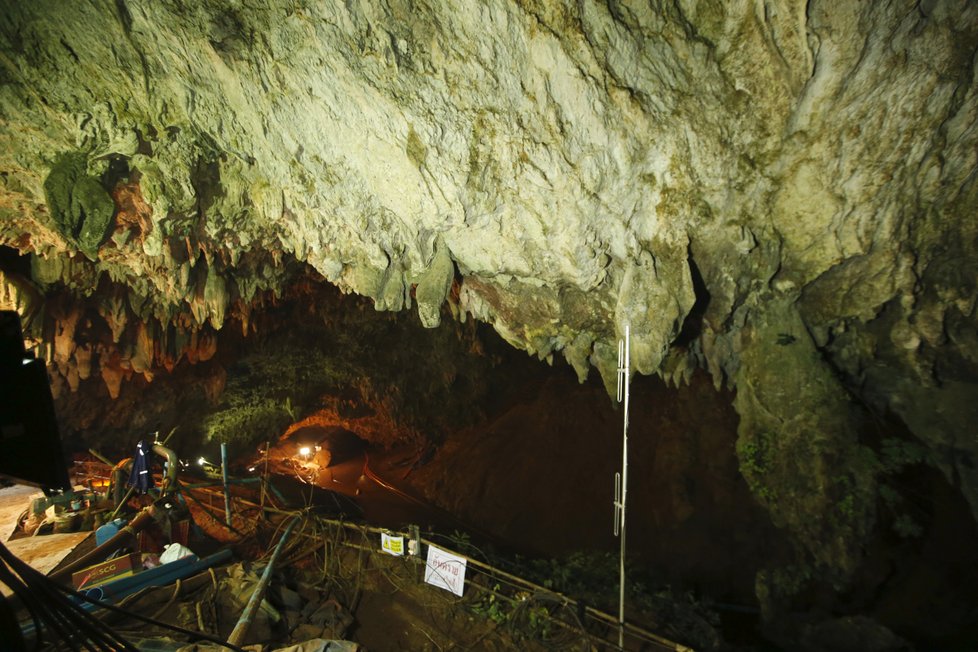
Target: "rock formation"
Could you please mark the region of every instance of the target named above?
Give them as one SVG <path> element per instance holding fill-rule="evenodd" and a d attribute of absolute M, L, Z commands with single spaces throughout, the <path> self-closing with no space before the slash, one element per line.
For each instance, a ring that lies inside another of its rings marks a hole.
<path fill-rule="evenodd" d="M 414 309 L 429 327 L 448 315 L 490 323 L 509 343 L 543 359 L 562 353 L 583 380 L 593 367 L 613 386 L 617 340 L 630 325 L 635 370 L 681 383 L 699 366 L 736 391 L 741 469 L 757 499 L 798 542 L 800 577 L 815 571 L 844 585 L 876 520 L 877 492 L 889 472 L 910 458 L 937 466 L 978 512 L 978 319 L 974 265 L 978 258 L 978 84 L 975 76 L 978 6 L 963 0 L 582 2 L 320 2 L 8 2 L 0 16 L 0 244 L 30 258 L 30 270 L 4 268 L 3 302 L 19 308 L 71 389 L 97 369 L 114 395 L 126 374 L 153 374 L 189 353 L 205 359 L 215 344 L 202 344 L 234 314 L 243 327 L 265 293 L 280 292 L 308 265 L 340 289 L 372 298 L 378 311 Z M 45 309 L 53 292 L 93 297 L 117 347 L 75 346 L 79 315 Z M 884 417 L 906 426 L 901 437 L 878 427 Z"/>

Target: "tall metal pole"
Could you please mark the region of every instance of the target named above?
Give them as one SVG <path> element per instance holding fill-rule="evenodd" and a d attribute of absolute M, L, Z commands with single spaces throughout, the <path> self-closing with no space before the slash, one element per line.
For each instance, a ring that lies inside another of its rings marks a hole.
<path fill-rule="evenodd" d="M 630 340 L 629 325 L 625 324 L 625 340 L 619 340 L 617 379 L 618 399 L 623 405 L 622 470 L 615 477 L 615 515 L 614 534 L 620 537 L 620 570 L 619 583 L 620 587 L 619 606 L 619 648 L 624 650 L 625 600 L 625 575 L 626 541 L 625 521 L 627 490 L 628 450 L 629 395 L 630 375 Z"/>
<path fill-rule="evenodd" d="M 264 452 L 264 468 L 261 476 L 260 491 L 260 504 L 263 510 L 264 509 L 267 490 L 268 474 L 269 450 L 270 443 L 267 439 Z"/>
<path fill-rule="evenodd" d="M 231 526 L 231 507 L 229 489 L 229 480 L 227 454 L 227 444 L 223 441 L 221 444 L 221 450 L 222 470 L 226 520 L 227 525 Z"/>

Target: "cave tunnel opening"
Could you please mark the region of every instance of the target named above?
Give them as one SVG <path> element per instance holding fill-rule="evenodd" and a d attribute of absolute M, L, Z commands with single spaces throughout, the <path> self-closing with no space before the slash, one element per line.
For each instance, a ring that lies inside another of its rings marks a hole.
<path fill-rule="evenodd" d="M 844 597 L 851 612 L 870 612 L 881 622 L 887 623 L 924 648 L 939 649 L 968 649 L 973 642 L 974 630 L 966 623 L 974 623 L 978 617 L 978 566 L 973 562 L 978 542 L 978 527 L 969 517 L 970 509 L 963 495 L 940 470 L 923 463 L 916 463 L 901 469 L 886 481 L 900 491 L 881 492 L 880 507 L 882 525 L 867 549 L 864 563 L 851 589 Z"/>
<path fill-rule="evenodd" d="M 393 527 L 412 522 L 450 532 L 470 531 L 469 543 L 552 563 L 549 572 L 568 579 L 564 589 L 583 592 L 614 584 L 612 509 L 613 478 L 620 459 L 621 413 L 595 371 L 581 384 L 571 366 L 558 357 L 550 365 L 513 348 L 488 325 L 445 318 L 438 329 L 423 329 L 415 313 L 379 313 L 366 299 L 344 295 L 312 275 L 250 315 L 253 328 L 244 331 L 233 315 L 221 331 L 201 330 L 218 341 L 212 357 L 130 376 L 112 400 L 100 375 L 92 374 L 73 391 L 62 387 L 57 403 L 67 445 L 79 453 L 93 446 L 114 457 L 131 454 L 130 446 L 148 433 L 179 426 L 172 443 L 184 457 L 216 459 L 216 441 L 227 440 L 240 468 L 257 465 L 266 445 L 285 451 L 278 473 L 298 497 L 311 488 L 329 489 L 374 522 Z M 681 387 L 667 386 L 659 377 L 635 376 L 631 396 L 630 577 L 634 584 L 688 592 L 719 607 L 726 637 L 756 642 L 757 602 L 755 584 L 759 569 L 791 561 L 790 545 L 753 496 L 741 473 L 736 448 L 738 422 L 732 391 L 716 388 L 705 372 L 699 370 Z M 951 591 L 948 606 L 973 597 L 954 569 L 965 568 L 978 533 L 951 525 L 967 519 L 967 507 L 959 493 L 936 471 L 909 469 L 897 479 L 907 493 L 941 496 L 921 514 L 922 537 L 875 540 L 860 574 L 865 588 L 825 607 L 840 614 L 871 611 L 883 622 L 921 638 L 928 619 L 958 636 L 969 611 L 948 609 L 944 620 L 911 616 L 922 583 L 937 576 Z M 96 355 L 113 356 L 108 322 L 95 314 L 80 334 L 105 346 Z M 430 507 L 392 500 L 366 472 L 370 471 Z M 118 348 L 132 347 L 141 330 L 134 326 L 124 331 Z M 69 300 L 51 315 L 73 314 Z M 804 598 L 812 605 L 822 600 L 817 590 Z M 337 502 L 323 491 L 315 500 Z M 53 377 L 72 370 L 53 368 Z"/>
<path fill-rule="evenodd" d="M 280 443 L 294 446 L 299 455 L 306 456 L 314 456 L 318 452 L 323 453 L 322 465 L 328 468 L 348 461 L 363 454 L 369 443 L 352 432 L 340 427 L 324 427 L 312 425 L 298 428 L 282 439 Z"/>
<path fill-rule="evenodd" d="M 406 484 L 433 503 L 522 553 L 561 556 L 580 550 L 612 551 L 617 544 L 611 533 L 611 494 L 620 452 L 621 414 L 595 371 L 580 385 L 573 369 L 558 356 L 550 365 L 513 348 L 485 324 L 445 319 L 439 329 L 423 329 L 414 313 L 378 313 L 367 300 L 343 295 L 328 285 L 301 285 L 252 319 L 262 325 L 246 338 L 232 321 L 221 331 L 215 357 L 191 365 L 184 359 L 170 372 L 159 370 L 150 380 L 137 373 L 122 385 L 119 398 L 110 400 L 100 377 L 94 375 L 58 397 L 61 417 L 77 451 L 93 445 L 120 456 L 141 434 L 180 426 L 172 441 L 188 459 L 215 458 L 214 441 L 228 437 L 233 453 L 247 458 L 266 442 L 321 433 L 350 433 L 337 457 L 353 458 L 363 445 L 380 450 L 410 449 L 412 458 L 392 473 L 406 475 Z M 631 424 L 636 481 L 630 491 L 634 505 L 635 558 L 659 567 L 670 582 L 720 590 L 733 601 L 752 601 L 752 570 L 740 560 L 754 543 L 775 540 L 774 531 L 738 473 L 734 447 L 737 421 L 728 391 L 716 391 L 705 374 L 696 374 L 690 385 L 672 389 L 655 377 L 635 377 Z M 772 536 L 747 537 L 742 533 L 755 530 Z M 750 552 L 756 560 L 768 553 Z"/>
<path fill-rule="evenodd" d="M 30 278 L 31 267 L 30 254 L 25 254 L 13 247 L 0 245 L 0 271 L 6 274 L 16 274 L 23 278 Z"/>

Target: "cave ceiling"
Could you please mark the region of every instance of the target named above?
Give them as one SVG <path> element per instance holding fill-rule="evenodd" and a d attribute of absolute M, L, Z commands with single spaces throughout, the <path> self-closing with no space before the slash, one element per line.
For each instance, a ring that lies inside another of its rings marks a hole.
<path fill-rule="evenodd" d="M 514 2 L 132 1 L 4 1 L 0 28 L 0 244 L 30 259 L 3 270 L 2 302 L 21 311 L 30 332 L 47 341 L 55 372 L 87 378 L 97 368 L 116 395 L 123 372 L 150 373 L 181 358 L 213 354 L 210 338 L 232 317 L 243 324 L 262 293 L 281 291 L 309 269 L 344 292 L 369 297 L 381 311 L 414 311 L 429 328 L 446 318 L 485 321 L 513 346 L 543 359 L 563 355 L 582 380 L 594 369 L 613 388 L 619 338 L 629 326 L 634 369 L 681 384 L 698 367 L 736 391 L 742 473 L 776 523 L 808 542 L 815 560 L 846 573 L 859 539 L 873 524 L 881 448 L 865 435 L 879 415 L 894 415 L 978 514 L 978 326 L 975 273 L 978 249 L 977 4 L 965 2 L 844 1 Z M 74 346 L 71 319 L 46 326 L 45 299 L 56 289 L 95 301 L 117 344 L 132 332 L 136 342 L 118 350 Z"/>

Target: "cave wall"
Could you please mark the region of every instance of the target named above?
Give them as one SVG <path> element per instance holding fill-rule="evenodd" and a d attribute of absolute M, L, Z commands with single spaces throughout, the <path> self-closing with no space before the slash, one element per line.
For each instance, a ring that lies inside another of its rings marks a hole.
<path fill-rule="evenodd" d="M 843 583 L 859 560 L 862 542 L 877 521 L 877 489 L 896 462 L 885 455 L 896 446 L 878 424 L 880 415 L 895 415 L 908 427 L 913 456 L 939 468 L 978 513 L 978 446 L 972 430 L 978 402 L 978 317 L 973 266 L 978 248 L 976 153 L 978 6 L 962 1 L 808 2 L 547 2 L 428 3 L 388 2 L 41 2 L 5 4 L 0 21 L 0 244 L 31 256 L 30 274 L 4 272 L 3 295 L 55 349 L 71 339 L 70 319 L 45 313 L 43 299 L 56 289 L 103 300 L 103 320 L 133 325 L 133 343 L 178 324 L 181 339 L 222 326 L 232 310 L 245 314 L 261 292 L 281 291 L 306 263 L 339 289 L 372 298 L 378 310 L 416 309 L 424 325 L 435 326 L 445 315 L 488 322 L 513 346 L 543 358 L 562 354 L 583 380 L 593 366 L 613 386 L 617 339 L 630 324 L 635 370 L 683 383 L 698 366 L 736 391 L 741 470 L 758 501 L 795 537 L 805 562 Z M 104 364 L 112 350 L 77 352 L 68 345 L 63 372 Z M 118 369 L 154 373 L 126 340 Z M 97 294 L 107 281 L 125 291 Z"/>
<path fill-rule="evenodd" d="M 620 545 L 612 526 L 613 480 L 621 465 L 621 412 L 609 402 L 599 382 L 576 383 L 568 369 L 559 368 L 537 380 L 526 382 L 506 405 L 492 413 L 487 420 L 458 431 L 439 450 L 434 462 L 415 470 L 407 480 L 433 502 L 525 554 L 560 558 L 582 551 L 617 551 Z M 737 418 L 726 392 L 716 392 L 703 372 L 682 388 L 667 388 L 658 378 L 641 378 L 632 384 L 629 435 L 628 529 L 629 554 L 653 571 L 658 584 L 700 590 L 717 598 L 753 605 L 755 573 L 764 566 L 777 567 L 780 538 L 740 475 L 734 448 Z"/>

